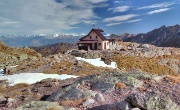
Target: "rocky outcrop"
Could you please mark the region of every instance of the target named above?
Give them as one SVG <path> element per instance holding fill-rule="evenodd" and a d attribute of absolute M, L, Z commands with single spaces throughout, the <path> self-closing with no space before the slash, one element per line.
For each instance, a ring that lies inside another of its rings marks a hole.
<path fill-rule="evenodd" d="M 72 84 L 76 79 L 71 78 L 67 80 L 68 79 L 64 80 L 51 79 L 49 78 L 50 79 L 45 79 L 41 81 L 31 85 L 25 84 L 17 84 L 13 86 L 8 86 L 8 82 L 4 81 L 0 81 L 0 110 L 14 110 L 14 108 L 21 107 L 17 110 L 22 110 L 20 109 L 26 110 L 29 106 L 29 110 L 37 110 L 41 109 L 44 110 L 46 106 L 47 107 L 52 107 L 51 104 L 51 102 L 42 102 L 51 94 L 64 86 L 66 86 Z M 37 102 L 35 101 L 38 100 L 43 100 L 39 102 Z M 58 105 L 59 107 L 59 102 Z M 32 101 L 34 102 L 31 102 Z M 29 103 L 30 102 L 32 103 Z M 52 104 L 53 106 L 53 103 Z"/>
<path fill-rule="evenodd" d="M 47 56 L 61 53 L 62 54 L 67 52 L 68 50 L 73 49 L 77 49 L 77 47 L 78 49 L 77 44 L 73 43 L 58 43 L 56 44 L 48 45 L 37 47 L 30 47 L 30 48 L 35 50 L 36 52 L 41 53 L 44 57 L 48 57 Z"/>
<path fill-rule="evenodd" d="M 133 94 L 129 96 L 128 97 L 126 100 L 128 102 L 132 105 L 141 109 L 146 110 L 179 110 L 180 108 L 178 105 L 173 102 L 172 101 L 171 99 L 166 96 L 160 95 L 162 94 L 152 93 L 136 93 L 138 94 Z"/>
<path fill-rule="evenodd" d="M 68 52 L 67 50 L 67 54 L 74 55 L 72 56 L 80 57 L 88 59 L 92 59 L 99 58 L 101 54 L 100 51 L 91 51 L 77 50 L 69 50 Z"/>
<path fill-rule="evenodd" d="M 8 108 L 15 105 L 16 104 L 16 100 L 12 98 L 5 97 L 1 95 L 0 96 L 0 110 L 2 106 L 3 107 L 4 107 L 5 110 L 5 107 Z"/>
<path fill-rule="evenodd" d="M 0 43 L 0 58 L 1 56 L 0 63 L 1 61 L 0 66 L 1 70 L 2 69 L 6 66 L 6 68 L 10 68 L 10 66 L 13 66 L 18 65 L 22 63 L 29 62 L 33 60 L 37 60 L 37 59 L 41 58 L 41 55 L 37 53 L 33 50 L 27 47 L 21 48 L 12 48 L 7 46 L 1 42 Z"/>
<path fill-rule="evenodd" d="M 3 93 L 2 98 L 0 95 L 0 103 L 5 105 L 1 105 L 0 109 L 2 108 L 6 110 L 10 109 L 13 107 L 20 107 L 16 110 L 35 109 L 39 109 L 37 110 L 45 109 L 45 110 L 58 108 L 61 107 L 61 109 L 79 109 L 102 110 L 137 110 L 144 109 L 151 110 L 172 109 L 176 110 L 180 104 L 179 99 L 180 91 L 180 87 L 179 83 L 173 82 L 165 76 L 160 76 L 154 75 L 147 73 L 135 71 L 131 72 L 122 72 L 117 70 L 113 70 L 109 72 L 103 72 L 100 74 L 95 74 L 80 78 L 76 79 L 71 79 L 60 81 L 62 80 L 50 79 L 46 79 L 35 84 L 31 85 L 27 85 L 23 84 L 12 87 L 8 87 L 4 86 L 4 88 L 0 92 L 4 90 L 8 93 Z M 31 101 L 33 100 L 42 100 L 40 101 Z M 3 97 L 7 95 L 10 97 Z M 26 105 L 25 102 L 29 102 Z"/>
<path fill-rule="evenodd" d="M 99 106 L 91 108 L 90 110 L 113 110 L 111 109 L 116 110 L 179 110 L 180 108 L 180 106 L 179 106 L 173 102 L 172 101 L 171 99 L 167 97 L 157 93 L 152 92 L 150 93 L 138 93 L 132 94 L 125 99 L 125 101 L 118 102 L 113 104 Z"/>
<path fill-rule="evenodd" d="M 137 91 L 142 90 L 142 89 L 139 88 L 144 88 L 143 90 L 144 90 L 148 89 L 146 84 L 150 84 L 143 81 L 150 81 L 155 84 L 161 82 L 163 79 L 163 77 L 158 76 L 140 72 L 124 73 L 115 71 L 113 72 L 106 73 L 100 74 L 87 76 L 82 78 L 75 82 L 73 84 L 59 90 L 47 98 L 47 101 L 58 101 L 63 106 L 71 106 L 71 105 L 82 108 L 80 107 L 90 108 L 93 110 L 111 110 L 112 108 L 116 110 L 121 110 L 138 109 L 136 108 L 142 109 L 142 107 L 133 105 L 133 102 L 129 99 L 135 99 L 130 97 L 137 93 Z M 155 97 L 156 96 L 150 94 L 149 97 Z M 157 100 L 155 99 L 157 98 L 154 99 L 152 98 L 152 102 Z M 128 95 L 127 101 L 123 100 L 124 98 L 125 100 Z M 117 100 L 121 100 L 119 101 L 117 103 Z M 143 104 L 146 102 L 141 102 Z M 93 107 L 93 106 L 97 106 L 98 107 Z M 159 98 L 162 100 L 165 100 L 163 99 Z M 146 100 L 142 99 L 142 101 Z M 148 108 L 148 110 L 152 110 L 150 109 Z M 175 103 L 172 104 L 176 105 Z M 163 102 L 158 102 L 161 103 Z"/>
<path fill-rule="evenodd" d="M 62 106 L 60 106 L 58 102 L 54 102 L 40 101 L 33 101 L 23 106 L 19 107 L 16 109 L 14 110 L 75 110 L 75 108 L 64 109 L 66 108 Z"/>

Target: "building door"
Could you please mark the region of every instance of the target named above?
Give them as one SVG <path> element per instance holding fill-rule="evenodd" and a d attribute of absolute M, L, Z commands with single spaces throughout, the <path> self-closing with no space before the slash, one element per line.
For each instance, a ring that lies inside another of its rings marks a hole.
<path fill-rule="evenodd" d="M 106 49 L 106 42 L 104 42 L 104 49 Z"/>
<path fill-rule="evenodd" d="M 95 50 L 97 50 L 97 43 L 95 43 Z"/>
<path fill-rule="evenodd" d="M 93 47 L 91 43 L 90 46 L 90 50 L 93 50 Z"/>

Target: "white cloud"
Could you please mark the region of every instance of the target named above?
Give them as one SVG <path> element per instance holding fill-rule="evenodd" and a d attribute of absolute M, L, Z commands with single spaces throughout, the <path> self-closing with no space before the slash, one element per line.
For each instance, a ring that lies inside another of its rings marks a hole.
<path fill-rule="evenodd" d="M 116 4 L 120 4 L 124 2 L 122 1 L 115 1 L 112 3 Z"/>
<path fill-rule="evenodd" d="M 96 24 L 97 22 L 97 20 L 83 20 L 83 23 L 88 24 Z"/>
<path fill-rule="evenodd" d="M 119 1 L 115 1 L 112 3 L 116 3 L 114 4 L 119 3 Z"/>
<path fill-rule="evenodd" d="M 119 6 L 114 8 L 110 8 L 107 10 L 112 10 L 114 12 L 112 13 L 120 12 L 124 12 L 130 9 L 130 6 Z"/>
<path fill-rule="evenodd" d="M 109 23 L 105 26 L 110 26 L 122 24 L 122 22 L 119 22 L 115 23 Z"/>
<path fill-rule="evenodd" d="M 32 0 L 34 1 L 26 0 L 1 0 L 0 5 L 0 11 L 1 15 L 0 20 L 0 24 L 4 24 L 0 26 L 0 33 L 11 34 L 37 34 L 42 33 L 47 34 L 54 33 L 60 31 L 76 28 L 74 25 L 81 23 L 86 19 L 90 20 L 94 20 L 98 18 L 96 14 L 94 12 L 94 8 L 99 7 L 107 6 L 104 2 L 108 1 L 106 0 L 62 0 L 58 3 L 53 0 Z"/>
<path fill-rule="evenodd" d="M 134 19 L 136 20 L 132 20 L 126 21 L 129 23 L 141 21 L 143 19 Z"/>
<path fill-rule="evenodd" d="M 160 9 L 148 12 L 149 16 L 150 15 L 163 12 L 170 10 L 170 8 L 162 8 L 164 9 Z"/>
<path fill-rule="evenodd" d="M 141 21 L 143 19 L 136 19 L 132 20 L 129 20 L 121 22 L 109 23 L 105 26 L 110 26 L 117 25 L 125 23 L 131 23 Z"/>
<path fill-rule="evenodd" d="M 164 2 L 151 5 L 147 6 L 145 6 L 137 8 L 137 10 L 146 9 L 160 8 L 164 8 L 174 5 L 176 3 L 173 1 L 171 2 Z"/>
<path fill-rule="evenodd" d="M 98 3 L 101 3 L 109 0 L 86 0 L 89 1 L 92 3 L 96 3 L 94 4 Z M 81 2 L 83 0 L 78 0 L 76 1 Z"/>
<path fill-rule="evenodd" d="M 126 15 L 118 16 L 106 18 L 102 21 L 105 22 L 119 22 L 131 19 L 131 18 L 139 16 L 140 15 L 134 14 L 130 14 Z"/>

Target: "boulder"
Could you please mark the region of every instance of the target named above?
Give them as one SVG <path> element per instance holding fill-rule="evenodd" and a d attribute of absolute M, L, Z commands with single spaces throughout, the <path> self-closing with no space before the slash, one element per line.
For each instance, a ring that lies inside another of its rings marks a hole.
<path fill-rule="evenodd" d="M 150 48 L 152 46 L 149 44 L 142 44 L 137 47 L 139 48 Z"/>
<path fill-rule="evenodd" d="M 118 102 L 113 104 L 109 104 L 97 106 L 89 109 L 90 110 L 130 110 L 132 108 L 130 104 L 129 103 L 125 101 L 120 101 L 122 102 Z"/>
<path fill-rule="evenodd" d="M 94 102 L 94 100 L 92 99 L 87 99 L 84 103 L 83 101 L 83 106 L 89 106 L 93 104 Z"/>
<path fill-rule="evenodd" d="M 64 110 L 66 109 L 62 106 L 61 106 L 56 102 L 41 101 L 33 101 L 23 106 L 19 107 L 16 109 L 14 110 Z"/>
<path fill-rule="evenodd" d="M 137 79 L 132 76 L 124 76 L 120 78 L 122 81 L 124 83 L 129 86 L 131 86 L 136 87 L 134 88 L 141 87 L 143 85 L 143 81 L 141 81 Z"/>
<path fill-rule="evenodd" d="M 96 84 L 92 85 L 92 90 L 98 90 L 102 92 L 103 93 L 107 93 L 111 92 L 114 88 L 115 87 L 114 83 L 103 81 L 98 81 Z"/>
<path fill-rule="evenodd" d="M 130 103 L 132 105 L 141 109 L 146 110 L 180 110 L 180 107 L 176 104 L 169 98 L 167 96 L 161 95 L 154 93 L 136 93 L 138 94 L 133 94 L 127 97 L 126 101 Z"/>
<path fill-rule="evenodd" d="M 124 101 L 120 101 L 122 102 L 117 103 L 116 106 L 118 110 L 128 110 L 132 107 L 131 106 L 128 102 Z"/>
<path fill-rule="evenodd" d="M 88 99 L 94 96 L 95 96 L 96 93 L 90 90 L 83 90 L 79 88 L 76 86 L 77 87 L 73 86 L 73 87 L 70 86 L 66 88 L 62 90 L 62 89 L 54 93 L 49 97 L 48 96 L 47 101 L 56 101 L 71 100 L 77 100 L 84 99 Z"/>
<path fill-rule="evenodd" d="M 100 93 L 99 93 L 95 95 L 95 100 L 99 102 L 101 102 L 105 101 L 105 100 L 102 94 Z"/>
<path fill-rule="evenodd" d="M 132 109 L 128 109 L 131 110 L 141 110 L 138 108 L 130 108 Z"/>

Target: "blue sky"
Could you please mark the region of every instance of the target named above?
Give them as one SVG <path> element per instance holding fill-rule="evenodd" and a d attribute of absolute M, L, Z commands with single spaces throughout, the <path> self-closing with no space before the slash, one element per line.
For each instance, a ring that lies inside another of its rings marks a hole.
<path fill-rule="evenodd" d="M 106 33 L 113 34 L 117 34 L 130 33 L 134 34 L 141 33 L 145 33 L 153 29 L 158 28 L 163 25 L 170 26 L 180 24 L 180 13 L 179 15 L 180 7 L 180 0 L 120 0 L 0 0 L 0 34 L 14 34 L 18 35 L 23 34 L 43 34 L 66 33 L 88 33 L 93 26 L 93 25 L 97 28 L 102 28 Z"/>

